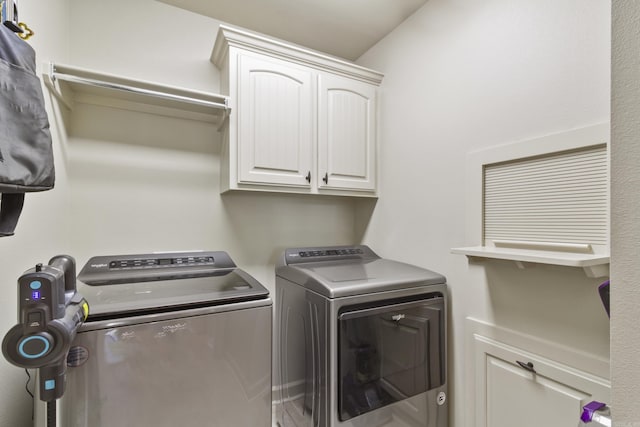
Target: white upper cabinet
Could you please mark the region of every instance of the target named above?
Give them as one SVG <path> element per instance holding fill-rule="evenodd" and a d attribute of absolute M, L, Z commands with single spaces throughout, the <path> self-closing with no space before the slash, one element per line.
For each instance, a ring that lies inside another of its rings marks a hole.
<path fill-rule="evenodd" d="M 376 191 L 376 155 L 375 134 L 376 88 L 372 85 L 348 79 L 344 77 L 326 74 L 319 77 L 318 146 L 318 169 L 321 176 L 320 188 Z"/>
<path fill-rule="evenodd" d="M 239 170 L 238 183 L 287 185 L 309 188 L 312 159 L 313 128 L 312 123 L 312 76 L 309 71 L 295 68 L 282 61 L 267 61 L 255 56 L 239 55 L 239 76 L 237 113 L 238 127 L 238 164 Z"/>
<path fill-rule="evenodd" d="M 222 190 L 249 190 L 377 197 L 376 94 L 382 79 L 382 74 L 333 57 L 221 25 L 212 55 L 212 61 L 221 71 L 221 92 L 228 96 L 231 112 L 222 127 L 223 141 L 221 176 Z"/>

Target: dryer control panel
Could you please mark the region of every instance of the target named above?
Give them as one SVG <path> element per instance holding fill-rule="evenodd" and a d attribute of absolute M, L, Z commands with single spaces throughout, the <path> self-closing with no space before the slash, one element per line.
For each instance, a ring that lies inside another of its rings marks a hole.
<path fill-rule="evenodd" d="M 300 263 L 332 261 L 345 259 L 346 260 L 355 260 L 377 259 L 380 257 L 372 251 L 368 246 L 362 245 L 354 246 L 313 247 L 301 248 L 291 248 L 286 250 L 284 254 L 284 264 L 288 265 Z"/>

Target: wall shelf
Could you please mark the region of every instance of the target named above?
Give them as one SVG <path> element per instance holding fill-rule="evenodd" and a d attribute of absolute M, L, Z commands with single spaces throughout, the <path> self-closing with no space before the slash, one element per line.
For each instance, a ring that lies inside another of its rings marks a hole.
<path fill-rule="evenodd" d="M 227 96 L 176 87 L 103 73 L 60 64 L 47 63 L 44 67 L 43 78 L 45 84 L 56 98 L 69 110 L 73 110 L 76 103 L 85 103 L 142 112 L 205 121 L 220 125 L 230 113 Z"/>
<path fill-rule="evenodd" d="M 582 268 L 587 276 L 593 278 L 607 277 L 609 274 L 609 266 L 610 258 L 608 254 L 581 253 L 575 252 L 542 250 L 504 247 L 475 246 L 471 247 L 452 248 L 451 253 L 465 255 L 471 260 L 485 260 L 490 259 L 509 260 L 514 261 L 519 268 L 525 268 L 530 265 L 537 264 L 543 264 Z"/>

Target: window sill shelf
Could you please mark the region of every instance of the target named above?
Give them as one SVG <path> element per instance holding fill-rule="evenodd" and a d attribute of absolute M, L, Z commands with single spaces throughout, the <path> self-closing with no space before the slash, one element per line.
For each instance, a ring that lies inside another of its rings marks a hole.
<path fill-rule="evenodd" d="M 473 247 L 452 248 L 451 253 L 465 255 L 471 260 L 497 259 L 514 261 L 519 268 L 525 268 L 532 264 L 546 264 L 582 268 L 587 276 L 593 278 L 608 277 L 609 273 L 609 266 L 610 258 L 608 254 L 576 253 L 571 252 L 525 249 L 497 247 L 477 246 Z"/>

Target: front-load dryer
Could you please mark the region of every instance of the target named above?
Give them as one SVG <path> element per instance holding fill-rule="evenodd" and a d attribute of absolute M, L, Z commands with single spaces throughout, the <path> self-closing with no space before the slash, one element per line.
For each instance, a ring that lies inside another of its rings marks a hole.
<path fill-rule="evenodd" d="M 416 266 L 381 258 L 365 245 L 287 249 L 276 269 L 276 314 L 279 367 L 276 401 L 276 417 L 280 427 L 445 427 L 448 423 L 447 380 L 447 327 L 446 322 L 447 292 L 445 276 Z"/>

